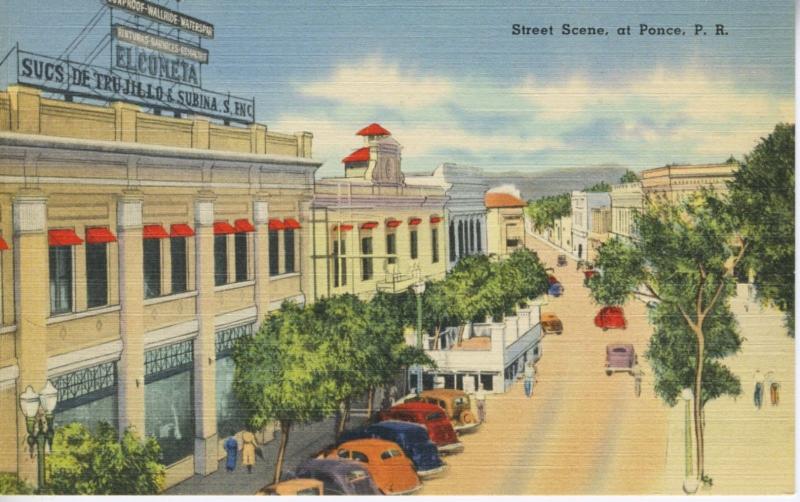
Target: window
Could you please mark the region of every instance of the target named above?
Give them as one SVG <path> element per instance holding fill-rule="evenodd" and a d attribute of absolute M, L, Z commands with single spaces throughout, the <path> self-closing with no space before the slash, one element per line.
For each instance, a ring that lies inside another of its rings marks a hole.
<path fill-rule="evenodd" d="M 372 245 L 372 237 L 363 237 L 361 240 L 361 252 L 363 256 L 362 259 L 362 280 L 366 281 L 372 279 L 373 275 L 373 258 L 366 256 L 372 254 L 373 250 Z"/>
<path fill-rule="evenodd" d="M 59 427 L 74 422 L 79 422 L 91 430 L 95 430 L 100 422 L 107 422 L 116 428 L 118 421 L 117 390 L 117 377 L 116 362 L 108 362 L 81 369 L 55 377 L 51 380 L 58 391 L 58 399 L 54 415 L 55 426 Z"/>
<path fill-rule="evenodd" d="M 214 262 L 215 284 L 217 286 L 225 284 L 228 282 L 228 267 L 227 244 L 227 235 L 214 235 Z"/>
<path fill-rule="evenodd" d="M 294 240 L 295 232 L 291 229 L 284 230 L 284 253 L 285 273 L 291 273 L 295 272 L 295 238 Z"/>
<path fill-rule="evenodd" d="M 481 225 L 480 221 L 476 221 L 476 244 L 477 250 L 478 252 L 482 252 L 482 246 L 481 229 Z"/>
<path fill-rule="evenodd" d="M 475 243 L 474 222 L 470 219 L 469 226 L 469 253 L 471 254 L 474 252 L 475 248 Z"/>
<path fill-rule="evenodd" d="M 345 255 L 346 253 L 345 239 L 340 240 L 335 240 L 333 244 L 333 257 L 334 287 L 345 286 L 347 283 L 347 264 Z"/>
<path fill-rule="evenodd" d="M 352 451 L 352 458 L 353 460 L 365 463 L 369 463 L 369 459 L 368 459 L 367 455 L 362 452 L 356 451 Z"/>
<path fill-rule="evenodd" d="M 418 234 L 417 230 L 410 230 L 410 253 L 411 259 L 418 259 Z"/>
<path fill-rule="evenodd" d="M 456 247 L 455 230 L 454 223 L 451 221 L 449 225 L 448 239 L 449 247 L 449 256 L 450 262 L 456 261 Z"/>
<path fill-rule="evenodd" d="M 161 225 L 145 225 L 143 229 L 143 264 L 144 286 L 144 295 L 145 299 L 161 296 L 162 292 L 161 281 L 161 239 L 169 237 Z"/>
<path fill-rule="evenodd" d="M 465 255 L 465 237 L 463 221 L 459 221 L 458 226 L 458 247 L 459 251 L 458 256 L 460 257 Z"/>
<path fill-rule="evenodd" d="M 248 237 L 247 233 L 242 232 L 234 234 L 235 254 L 235 281 L 238 282 L 246 281 L 248 278 Z"/>
<path fill-rule="evenodd" d="M 274 276 L 279 275 L 279 233 L 275 230 L 270 230 L 268 235 L 269 239 L 269 272 L 270 276 Z"/>
<path fill-rule="evenodd" d="M 172 294 L 181 293 L 187 291 L 187 268 L 186 241 L 186 237 L 170 237 L 171 272 Z"/>
<path fill-rule="evenodd" d="M 392 232 L 386 235 L 386 253 L 389 255 L 396 255 L 397 252 L 396 247 L 396 234 Z M 390 256 L 387 261 L 387 263 L 392 264 L 397 264 L 397 256 Z"/>
<path fill-rule="evenodd" d="M 438 228 L 433 228 L 431 231 L 432 255 L 432 263 L 438 263 L 439 261 Z"/>
<path fill-rule="evenodd" d="M 87 244 L 86 249 L 87 305 L 90 308 L 102 306 L 108 304 L 107 244 L 103 243 Z"/>
<path fill-rule="evenodd" d="M 49 252 L 50 298 L 51 308 L 51 314 L 60 314 L 72 311 L 72 250 L 71 246 L 50 247 Z"/>

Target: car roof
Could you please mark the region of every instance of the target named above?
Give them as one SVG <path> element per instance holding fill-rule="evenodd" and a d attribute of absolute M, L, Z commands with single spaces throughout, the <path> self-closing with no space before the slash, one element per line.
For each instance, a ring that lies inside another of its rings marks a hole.
<path fill-rule="evenodd" d="M 612 350 L 616 348 L 624 348 L 629 350 L 633 350 L 633 348 L 634 348 L 632 344 L 608 344 L 607 347 L 608 350 Z"/>
<path fill-rule="evenodd" d="M 419 395 L 423 397 L 448 398 L 466 396 L 466 393 L 463 391 L 455 389 L 434 389 L 430 390 L 425 390 Z"/>
<path fill-rule="evenodd" d="M 556 314 L 552 312 L 542 312 L 541 314 L 541 318 L 542 320 L 546 320 L 550 319 L 557 320 L 558 318 Z"/>
<path fill-rule="evenodd" d="M 401 411 L 419 411 L 423 412 L 444 411 L 438 405 L 431 403 L 422 402 L 418 401 L 412 401 L 395 405 L 388 411 L 390 412 L 394 410 Z"/>
<path fill-rule="evenodd" d="M 329 472 L 328 473 L 347 475 L 346 474 L 354 470 L 364 470 L 363 464 L 356 461 L 345 459 L 327 458 L 315 459 L 309 459 L 302 463 L 298 468 L 298 472 L 302 472 L 303 470 Z"/>
<path fill-rule="evenodd" d="M 394 442 L 382 439 L 374 438 L 364 438 L 362 439 L 356 439 L 344 442 L 335 447 L 338 449 L 348 449 L 350 450 L 355 449 L 370 452 L 381 452 L 391 448 L 394 449 L 400 449 L 399 445 Z"/>
<path fill-rule="evenodd" d="M 403 421 L 395 420 L 386 420 L 371 425 L 370 428 L 382 428 L 387 429 L 398 432 L 415 431 L 420 429 L 425 429 L 425 426 L 412 422 Z"/>

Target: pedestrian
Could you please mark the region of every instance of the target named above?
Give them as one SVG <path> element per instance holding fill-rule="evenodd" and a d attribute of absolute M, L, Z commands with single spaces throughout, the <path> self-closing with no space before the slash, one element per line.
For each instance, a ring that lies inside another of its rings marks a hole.
<path fill-rule="evenodd" d="M 479 383 L 477 391 L 475 393 L 479 421 L 483 424 L 486 420 L 486 416 L 485 403 L 486 393 L 482 383 Z"/>
<path fill-rule="evenodd" d="M 525 366 L 524 373 L 524 387 L 526 395 L 528 398 L 532 397 L 535 377 L 535 370 L 534 363 L 530 362 Z"/>
<path fill-rule="evenodd" d="M 764 375 L 757 368 L 753 376 L 754 386 L 754 404 L 757 409 L 761 409 L 763 395 L 764 381 L 765 380 Z"/>
<path fill-rule="evenodd" d="M 234 471 L 237 463 L 238 443 L 234 436 L 232 435 L 226 439 L 223 445 L 226 452 L 226 470 L 230 472 Z"/>
<path fill-rule="evenodd" d="M 242 449 L 242 465 L 247 466 L 248 473 L 252 473 L 252 468 L 255 463 L 256 447 L 256 439 L 253 433 L 249 430 L 245 430 L 242 434 L 242 440 L 243 444 Z"/>
<path fill-rule="evenodd" d="M 775 380 L 773 371 L 768 371 L 765 377 L 764 392 L 769 389 L 770 395 L 770 402 L 772 406 L 776 406 L 779 402 L 779 394 L 780 384 L 777 382 Z"/>

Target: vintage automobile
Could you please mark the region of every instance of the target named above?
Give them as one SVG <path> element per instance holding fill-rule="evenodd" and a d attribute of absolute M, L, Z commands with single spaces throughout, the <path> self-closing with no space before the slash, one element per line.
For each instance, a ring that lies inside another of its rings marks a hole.
<path fill-rule="evenodd" d="M 322 495 L 324 490 L 324 486 L 323 482 L 317 479 L 305 478 L 297 478 L 295 479 L 290 479 L 266 486 L 257 492 L 257 495 L 301 496 L 308 495 Z"/>
<path fill-rule="evenodd" d="M 542 330 L 544 334 L 552 334 L 561 335 L 563 331 L 563 326 L 561 321 L 554 312 L 541 312 L 541 324 Z"/>
<path fill-rule="evenodd" d="M 311 459 L 304 462 L 296 470 L 295 475 L 300 478 L 309 478 L 322 481 L 323 485 L 323 494 L 328 495 L 382 495 L 371 476 L 362 463 L 336 458 L 338 459 Z"/>
<path fill-rule="evenodd" d="M 383 494 L 392 495 L 410 494 L 420 489 L 422 485 L 419 478 L 414 470 L 411 460 L 406 457 L 399 446 L 393 442 L 380 439 L 357 439 L 342 443 L 326 454 L 326 458 L 331 459 L 352 460 L 360 463 L 369 472 L 377 487 Z"/>
<path fill-rule="evenodd" d="M 617 306 L 606 306 L 601 309 L 594 319 L 595 326 L 602 328 L 604 331 L 610 329 L 627 329 L 627 322 L 624 316 L 624 312 L 622 308 Z"/>
<path fill-rule="evenodd" d="M 394 406 L 388 410 L 380 412 L 379 416 L 380 420 L 398 420 L 423 425 L 427 430 L 430 439 L 436 446 L 440 453 L 448 454 L 463 451 L 463 445 L 459 440 L 446 411 L 438 405 L 425 402 L 406 402 Z"/>
<path fill-rule="evenodd" d="M 632 344 L 608 344 L 606 348 L 606 354 L 605 373 L 609 376 L 614 372 L 619 372 L 619 371 L 632 373 L 638 361 L 638 357 Z"/>
<path fill-rule="evenodd" d="M 583 284 L 588 287 L 588 282 L 590 278 L 596 275 L 599 275 L 599 271 L 595 269 L 584 270 L 584 279 Z"/>
<path fill-rule="evenodd" d="M 564 254 L 559 254 L 557 258 L 557 265 L 560 266 L 566 266 L 567 264 L 567 256 Z"/>
<path fill-rule="evenodd" d="M 463 391 L 455 389 L 433 389 L 421 392 L 419 395 L 406 400 L 406 402 L 425 402 L 437 405 L 442 408 L 450 419 L 456 432 L 462 433 L 475 430 L 481 425 L 473 410 L 472 412 L 470 397 Z"/>
<path fill-rule="evenodd" d="M 548 288 L 548 293 L 550 296 L 557 297 L 561 296 L 563 294 L 564 290 L 563 286 L 558 282 L 550 283 L 550 284 Z"/>
<path fill-rule="evenodd" d="M 422 478 L 429 478 L 440 474 L 446 470 L 447 466 L 440 458 L 435 444 L 431 441 L 424 425 L 398 420 L 386 420 L 380 422 L 349 430 L 342 433 L 339 438 L 339 443 L 357 439 L 375 438 L 394 442 L 400 447 L 413 464 L 418 476 Z"/>

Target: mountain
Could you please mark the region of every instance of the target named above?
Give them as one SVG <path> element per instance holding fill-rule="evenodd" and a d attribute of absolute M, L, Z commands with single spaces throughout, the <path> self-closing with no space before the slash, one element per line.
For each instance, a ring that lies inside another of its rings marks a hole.
<path fill-rule="evenodd" d="M 496 173 L 484 172 L 484 177 L 488 180 L 490 187 L 494 187 L 507 184 L 513 184 L 520 190 L 523 200 L 537 199 L 544 196 L 555 195 L 574 190 L 582 190 L 602 181 L 611 184 L 618 184 L 620 177 L 626 172 L 626 167 L 618 164 L 603 164 L 603 165 L 574 168 L 564 168 L 526 173 L 517 171 Z"/>

